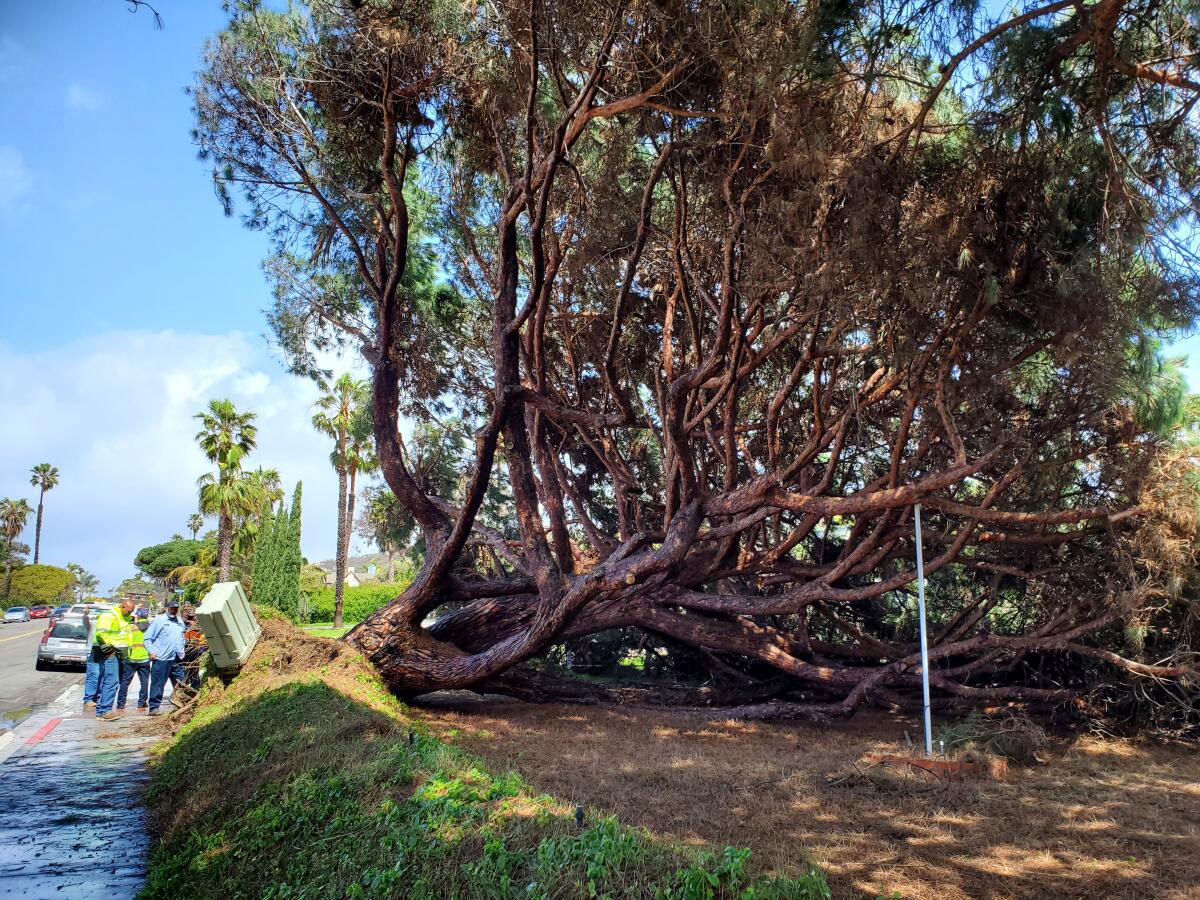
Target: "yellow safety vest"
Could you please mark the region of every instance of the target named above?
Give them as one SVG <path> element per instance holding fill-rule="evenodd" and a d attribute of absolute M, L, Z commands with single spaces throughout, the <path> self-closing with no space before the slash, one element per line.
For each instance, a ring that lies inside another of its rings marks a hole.
<path fill-rule="evenodd" d="M 130 646 L 130 638 L 127 632 L 127 628 L 131 623 L 124 616 L 120 608 L 105 610 L 97 619 L 95 638 L 96 642 L 120 649 Z"/>
<path fill-rule="evenodd" d="M 135 623 L 130 623 L 127 629 L 129 641 L 128 646 L 129 650 L 128 655 L 128 659 L 132 662 L 149 661 L 149 655 L 144 646 L 144 634 L 139 626 Z"/>

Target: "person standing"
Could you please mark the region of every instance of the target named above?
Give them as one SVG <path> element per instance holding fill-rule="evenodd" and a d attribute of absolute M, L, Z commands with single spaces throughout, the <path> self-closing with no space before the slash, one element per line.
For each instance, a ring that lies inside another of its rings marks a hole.
<path fill-rule="evenodd" d="M 166 610 L 152 621 L 144 636 L 144 645 L 150 660 L 150 672 L 149 715 L 159 715 L 165 687 L 168 678 L 174 687 L 183 681 L 184 675 L 182 662 L 185 652 L 185 623 L 179 615 L 179 602 L 172 598 L 167 601 Z"/>
<path fill-rule="evenodd" d="M 95 643 L 95 619 L 92 615 L 92 610 L 85 607 L 82 618 L 82 622 L 87 631 L 87 653 L 86 670 L 83 701 L 85 711 L 96 709 L 100 686 L 100 665 L 95 659 L 94 649 Z"/>
<path fill-rule="evenodd" d="M 149 625 L 144 622 L 131 622 L 128 629 L 129 643 L 127 654 L 121 663 L 120 682 L 116 705 L 117 711 L 124 711 L 131 681 L 136 674 L 139 682 L 139 687 L 136 705 L 139 711 L 147 709 L 148 700 L 148 684 L 151 664 L 148 653 L 144 645 L 144 631 Z"/>
<path fill-rule="evenodd" d="M 115 608 L 102 612 L 96 621 L 93 657 L 99 665 L 99 697 L 96 707 L 97 718 L 107 721 L 119 720 L 119 716 L 114 709 L 120 678 L 120 657 L 128 647 L 130 639 L 127 630 L 130 623 L 128 617 L 134 606 L 131 599 L 125 598 Z"/>

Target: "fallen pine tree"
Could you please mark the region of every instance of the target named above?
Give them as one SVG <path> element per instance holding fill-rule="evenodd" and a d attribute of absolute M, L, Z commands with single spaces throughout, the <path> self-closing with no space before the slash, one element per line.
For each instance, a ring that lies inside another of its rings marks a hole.
<path fill-rule="evenodd" d="M 271 326 L 294 371 L 319 375 L 318 353 L 339 345 L 359 350 L 370 367 L 375 442 L 384 478 L 421 548 L 421 568 L 402 594 L 347 635 L 399 695 L 466 687 L 548 696 L 562 690 L 525 664 L 618 633 L 669 658 L 671 670 L 732 684 L 733 716 L 819 716 L 911 702 L 918 678 L 913 609 L 914 505 L 923 505 L 936 698 L 940 704 L 1057 703 L 1109 687 L 1170 709 L 1150 716 L 1192 728 L 1196 650 L 1194 453 L 1178 440 L 1193 411 L 1178 366 L 1163 357 L 1160 342 L 1196 319 L 1192 255 L 1178 236 L 1193 219 L 1196 79 L 1186 4 L 1114 0 L 1028 4 L 1001 20 L 980 5 L 555 3 L 313 3 L 284 13 L 240 5 L 208 50 L 195 92 L 197 136 L 227 206 L 243 191 L 250 223 L 278 236 Z M 1183 695 L 1135 690 L 1132 684 L 1183 681 Z M 418 423 L 405 443 L 400 415 Z"/>

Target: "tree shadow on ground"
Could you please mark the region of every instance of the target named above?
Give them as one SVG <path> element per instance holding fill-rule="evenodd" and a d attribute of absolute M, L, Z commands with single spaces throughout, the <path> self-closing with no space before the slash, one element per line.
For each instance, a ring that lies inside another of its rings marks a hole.
<path fill-rule="evenodd" d="M 951 783 L 861 776 L 853 765 L 866 751 L 903 752 L 902 731 L 913 723 L 879 715 L 825 726 L 710 721 L 701 715 L 644 710 L 486 702 L 426 708 L 421 716 L 433 730 L 483 757 L 494 767 L 515 769 L 538 788 L 621 815 L 624 820 L 693 844 L 750 846 L 760 864 L 776 871 L 795 870 L 810 859 L 825 868 L 836 896 L 889 895 L 898 891 L 903 898 L 1109 897 L 1193 898 L 1200 876 L 1200 762 L 1192 752 L 1084 738 L 1057 746 L 1044 763 L 1013 770 L 1007 782 L 974 781 Z"/>

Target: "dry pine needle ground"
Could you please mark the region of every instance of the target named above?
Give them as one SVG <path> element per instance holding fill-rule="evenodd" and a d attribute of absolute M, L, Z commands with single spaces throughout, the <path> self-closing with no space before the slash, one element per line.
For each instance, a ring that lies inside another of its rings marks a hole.
<path fill-rule="evenodd" d="M 625 821 L 692 844 L 751 846 L 758 864 L 773 870 L 797 871 L 808 858 L 825 869 L 836 896 L 927 898 L 1091 897 L 1181 900 L 1200 897 L 1200 760 L 1194 751 L 1083 738 L 1055 747 L 1041 764 L 1012 770 L 1008 783 L 970 782 L 950 786 L 856 772 L 854 762 L 868 751 L 905 752 L 901 732 L 913 724 L 878 716 L 827 726 L 709 721 L 695 715 L 644 710 L 466 701 L 447 694 L 444 701 L 419 713 L 436 733 L 484 758 L 496 770 L 515 769 L 536 787 L 566 799 L 618 814 Z"/>

